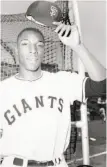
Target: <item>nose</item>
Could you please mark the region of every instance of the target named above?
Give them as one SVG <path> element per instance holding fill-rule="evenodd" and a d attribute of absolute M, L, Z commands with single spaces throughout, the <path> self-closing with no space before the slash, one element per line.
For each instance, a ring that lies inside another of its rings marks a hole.
<path fill-rule="evenodd" d="M 37 53 L 37 47 L 36 46 L 32 44 L 31 46 L 30 44 L 30 53 L 34 53 L 32 54 Z"/>

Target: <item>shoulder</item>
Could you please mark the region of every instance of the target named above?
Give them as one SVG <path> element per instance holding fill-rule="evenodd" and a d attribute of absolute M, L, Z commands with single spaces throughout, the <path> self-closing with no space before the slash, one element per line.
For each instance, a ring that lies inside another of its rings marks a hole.
<path fill-rule="evenodd" d="M 62 79 L 69 78 L 70 77 L 71 79 L 71 77 L 74 78 L 79 75 L 75 72 L 63 71 L 59 71 L 55 73 L 51 72 L 53 73 L 49 72 L 48 71 L 48 75 L 53 77 L 56 78 L 60 78 L 58 79 L 64 78 Z"/>
<path fill-rule="evenodd" d="M 64 71 L 60 71 L 55 73 L 51 72 L 43 71 L 43 75 L 46 80 L 46 77 L 48 81 L 51 80 L 53 82 L 57 82 L 62 83 L 63 82 L 69 84 L 69 83 L 72 84 L 70 83 L 74 84 L 79 82 L 83 82 L 84 78 L 85 77 L 83 77 L 79 74 L 75 72 Z"/>
<path fill-rule="evenodd" d="M 63 79 L 65 82 L 68 81 L 73 84 L 74 82 L 74 84 L 78 82 L 83 82 L 86 77 L 82 76 L 79 74 L 75 72 L 62 71 L 57 73 L 58 78 Z"/>
<path fill-rule="evenodd" d="M 68 78 L 71 77 L 69 78 L 74 78 L 78 76 L 79 75 L 75 72 L 64 71 L 60 71 L 56 73 L 57 75 L 55 76 L 66 78 L 64 77 Z"/>
<path fill-rule="evenodd" d="M 49 80 L 49 78 L 53 79 L 57 79 L 57 81 L 60 80 L 60 81 L 64 80 L 66 83 L 67 80 L 71 80 L 75 81 L 79 79 L 81 79 L 79 80 L 85 79 L 79 75 L 79 74 L 75 72 L 65 71 L 60 71 L 55 73 L 51 72 L 43 71 L 43 74 L 46 78 L 47 76 Z"/>
<path fill-rule="evenodd" d="M 11 76 L 13 77 L 10 77 L 6 79 L 1 81 L 0 83 L 0 87 L 3 87 L 1 88 L 6 87 L 12 86 L 11 85 L 14 81 L 15 76 Z"/>
<path fill-rule="evenodd" d="M 67 75 L 66 76 L 70 75 L 74 76 L 75 75 L 80 75 L 78 73 L 74 72 L 66 71 L 62 71 L 54 72 L 44 71 L 42 70 L 43 73 L 47 75 L 58 75 L 56 76 L 61 75 L 59 76 L 63 75 Z"/>

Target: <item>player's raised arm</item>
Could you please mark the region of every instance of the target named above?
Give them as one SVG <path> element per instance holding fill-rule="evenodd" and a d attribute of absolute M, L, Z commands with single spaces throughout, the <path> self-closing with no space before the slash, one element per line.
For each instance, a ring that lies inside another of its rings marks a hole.
<path fill-rule="evenodd" d="M 55 31 L 58 35 L 60 40 L 66 45 L 70 47 L 72 47 L 70 48 L 74 50 L 72 51 L 75 51 L 82 61 L 91 79 L 95 81 L 101 81 L 105 79 L 106 77 L 106 71 L 105 69 L 98 61 L 88 50 L 81 41 L 78 30 L 78 27 L 74 26 L 76 25 L 70 26 L 71 25 L 66 25 L 60 22 L 54 22 L 53 24 L 57 25 L 57 27 Z"/>

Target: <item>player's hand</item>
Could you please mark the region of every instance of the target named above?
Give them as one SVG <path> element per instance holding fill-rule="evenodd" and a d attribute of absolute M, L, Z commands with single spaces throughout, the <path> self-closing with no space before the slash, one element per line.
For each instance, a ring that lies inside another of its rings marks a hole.
<path fill-rule="evenodd" d="M 81 43 L 80 37 L 77 26 L 76 25 L 70 26 L 72 25 L 65 25 L 64 23 L 58 22 L 53 22 L 54 25 L 57 25 L 57 28 L 55 30 L 56 33 L 58 34 L 59 38 L 62 42 L 64 44 L 70 47 L 75 51 L 79 44 L 80 45 Z"/>

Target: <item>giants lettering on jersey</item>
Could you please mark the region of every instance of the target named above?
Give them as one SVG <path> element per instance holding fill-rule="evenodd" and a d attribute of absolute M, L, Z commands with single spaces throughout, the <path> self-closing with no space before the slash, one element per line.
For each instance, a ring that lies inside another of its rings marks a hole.
<path fill-rule="evenodd" d="M 58 108 L 59 112 L 62 112 L 63 108 L 63 102 L 64 102 L 62 98 L 57 99 L 57 98 L 52 96 L 48 96 L 47 99 L 50 105 L 49 106 L 50 108 L 54 108 L 55 102 L 59 101 L 58 102 L 58 105 L 59 103 Z M 4 116 L 8 124 L 8 125 L 12 125 L 16 120 L 16 118 L 14 114 L 12 114 L 12 111 L 8 109 L 4 114 Z M 23 113 L 27 113 L 28 111 L 32 110 L 32 108 L 28 102 L 24 99 L 21 99 L 21 103 L 23 108 Z M 35 100 L 36 105 L 35 103 L 36 108 L 45 107 L 44 100 L 43 96 L 37 97 L 36 95 Z M 15 103 L 13 106 L 14 111 L 17 113 L 18 117 L 21 117 L 22 113 L 22 111 L 20 111 L 16 105 Z"/>

